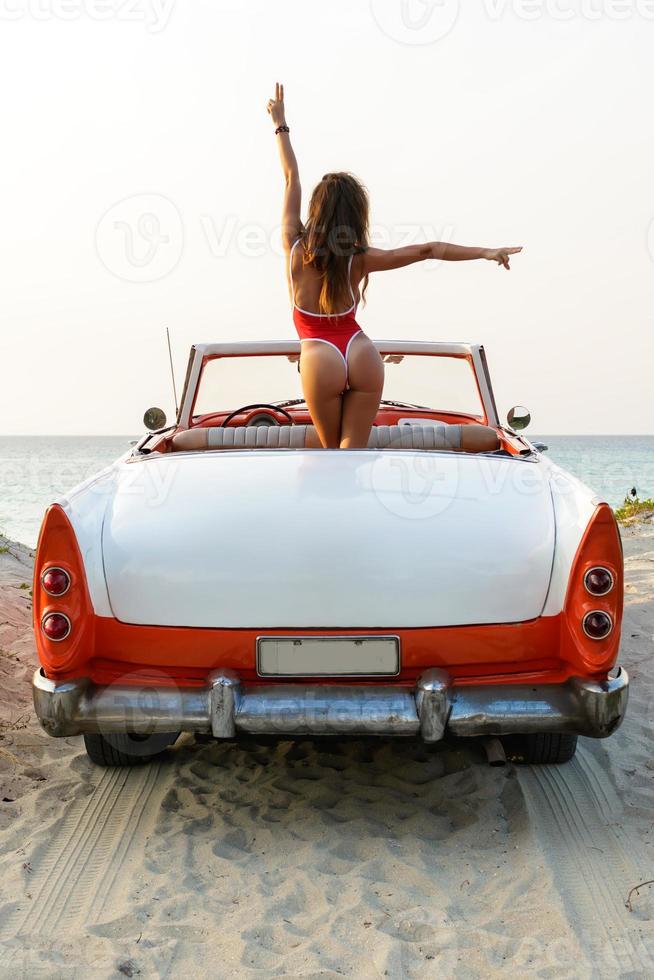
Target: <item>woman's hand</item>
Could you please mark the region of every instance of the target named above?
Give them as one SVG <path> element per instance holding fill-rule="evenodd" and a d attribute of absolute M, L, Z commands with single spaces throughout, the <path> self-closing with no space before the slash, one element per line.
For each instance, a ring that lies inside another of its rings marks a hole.
<path fill-rule="evenodd" d="M 522 246 L 518 247 L 507 247 L 496 249 L 485 249 L 484 258 L 495 261 L 500 265 L 507 269 L 510 269 L 509 258 L 510 255 L 516 254 L 522 251 Z"/>
<path fill-rule="evenodd" d="M 276 82 L 275 90 L 275 94 L 274 98 L 269 99 L 267 106 L 267 111 L 271 116 L 275 127 L 285 124 L 284 85 Z"/>
<path fill-rule="evenodd" d="M 301 190 L 298 166 L 285 118 L 284 87 L 279 81 L 275 86 L 275 96 L 268 101 L 267 110 L 272 119 L 276 131 L 283 127 L 275 136 L 285 181 L 285 190 L 282 217 L 282 240 L 285 250 L 289 251 L 301 232 L 302 224 L 300 216 L 301 206 Z"/>

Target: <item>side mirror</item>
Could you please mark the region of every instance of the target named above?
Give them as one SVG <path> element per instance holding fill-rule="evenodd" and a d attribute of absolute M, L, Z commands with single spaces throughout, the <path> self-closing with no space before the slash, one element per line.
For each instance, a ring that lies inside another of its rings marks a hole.
<path fill-rule="evenodd" d="M 507 415 L 507 422 L 510 427 L 516 431 L 525 430 L 531 422 L 531 417 L 528 409 L 523 406 L 514 406 L 509 411 Z"/>
<path fill-rule="evenodd" d="M 157 407 L 151 407 L 144 413 L 143 421 L 147 429 L 151 431 L 155 431 L 164 428 L 167 420 L 165 412 L 161 409 Z"/>

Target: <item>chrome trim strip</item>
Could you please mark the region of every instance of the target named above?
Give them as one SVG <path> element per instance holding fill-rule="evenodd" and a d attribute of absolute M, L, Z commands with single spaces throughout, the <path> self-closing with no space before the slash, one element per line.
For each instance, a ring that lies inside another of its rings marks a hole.
<path fill-rule="evenodd" d="M 234 356 L 252 354 L 285 354 L 300 353 L 300 342 L 297 338 L 288 340 L 238 341 L 194 344 L 194 348 L 202 356 Z M 464 342 L 414 341 L 370 338 L 377 349 L 381 353 L 431 354 L 452 355 L 469 355 L 480 348 L 480 344 L 473 344 Z"/>
<path fill-rule="evenodd" d="M 212 734 L 218 738 L 233 738 L 240 732 L 283 735 L 370 734 L 421 736 L 427 742 L 436 742 L 449 734 L 460 736 L 523 734 L 542 732 L 578 734 L 598 738 L 610 736 L 622 722 L 627 707 L 629 679 L 624 668 L 601 682 L 576 677 L 563 684 L 535 685 L 452 685 L 447 672 L 436 668 L 426 670 L 413 689 L 402 685 L 281 684 L 277 683 L 242 685 L 237 675 L 228 669 L 211 673 L 205 686 L 190 688 L 113 685 L 98 688 L 85 678 L 58 683 L 45 677 L 39 669 L 33 676 L 33 694 L 36 713 L 45 731 L 56 738 L 84 733 L 197 731 Z"/>
<path fill-rule="evenodd" d="M 195 344 L 191 350 L 184 390 L 177 421 L 178 426 L 188 427 L 190 425 L 191 415 L 201 372 L 203 355 L 202 349 Z"/>
<path fill-rule="evenodd" d="M 187 362 L 185 377 L 176 420 L 177 425 L 181 424 L 183 409 L 186 403 L 186 397 L 189 386 L 190 379 L 195 357 L 195 348 L 194 344 L 191 348 Z"/>
<path fill-rule="evenodd" d="M 241 695 L 236 714 L 235 723 L 238 730 L 252 734 L 304 735 L 320 735 L 339 734 L 416 735 L 418 731 L 418 718 L 412 689 L 399 686 L 378 686 L 365 688 L 336 685 L 302 685 L 301 691 L 296 684 L 277 684 L 248 687 Z"/>
<path fill-rule="evenodd" d="M 485 351 L 483 345 L 472 345 L 471 350 L 473 366 L 478 382 L 482 402 L 486 415 L 488 425 L 492 426 L 499 427 L 500 423 L 488 367 Z"/>

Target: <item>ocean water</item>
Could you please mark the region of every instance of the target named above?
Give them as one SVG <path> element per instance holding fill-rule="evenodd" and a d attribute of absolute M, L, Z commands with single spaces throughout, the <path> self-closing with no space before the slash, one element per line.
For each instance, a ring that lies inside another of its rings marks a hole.
<path fill-rule="evenodd" d="M 0 441 L 0 531 L 10 538 L 33 547 L 36 543 L 44 509 L 51 501 L 123 454 L 129 447 L 131 436 L 91 437 L 37 437 L 1 436 Z M 552 459 L 577 476 L 609 501 L 612 506 L 618 506 L 633 486 L 641 498 L 654 497 L 654 436 L 536 436 L 529 433 L 531 439 L 546 442 Z"/>
<path fill-rule="evenodd" d="M 35 547 L 44 510 L 51 502 L 128 451 L 133 436 L 52 437 L 48 436 L 0 436 L 0 531 L 10 539 Z"/>
<path fill-rule="evenodd" d="M 548 455 L 558 464 L 575 475 L 615 507 L 619 507 L 634 487 L 640 499 L 654 498 L 654 435 L 537 435 L 527 432 L 530 441 L 540 441 L 548 446 Z"/>

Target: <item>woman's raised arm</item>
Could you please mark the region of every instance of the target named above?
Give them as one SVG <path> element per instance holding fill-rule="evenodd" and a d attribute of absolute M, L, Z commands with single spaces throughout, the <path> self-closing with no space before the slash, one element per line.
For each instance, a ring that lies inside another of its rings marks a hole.
<path fill-rule="evenodd" d="M 301 229 L 301 189 L 298 165 L 291 142 L 288 127 L 286 123 L 284 99 L 284 85 L 276 82 L 275 91 L 275 96 L 268 101 L 267 109 L 276 128 L 280 159 L 285 181 L 285 189 L 282 216 L 282 242 L 285 250 L 289 251 L 293 243 L 300 233 Z"/>
<path fill-rule="evenodd" d="M 429 259 L 437 259 L 449 261 L 484 259 L 495 261 L 506 269 L 510 269 L 509 256 L 520 252 L 522 247 L 506 247 L 494 249 L 489 248 L 461 246 L 443 242 L 430 242 L 422 244 L 387 250 L 374 248 L 368 248 L 363 254 L 363 274 L 400 268 Z"/>

